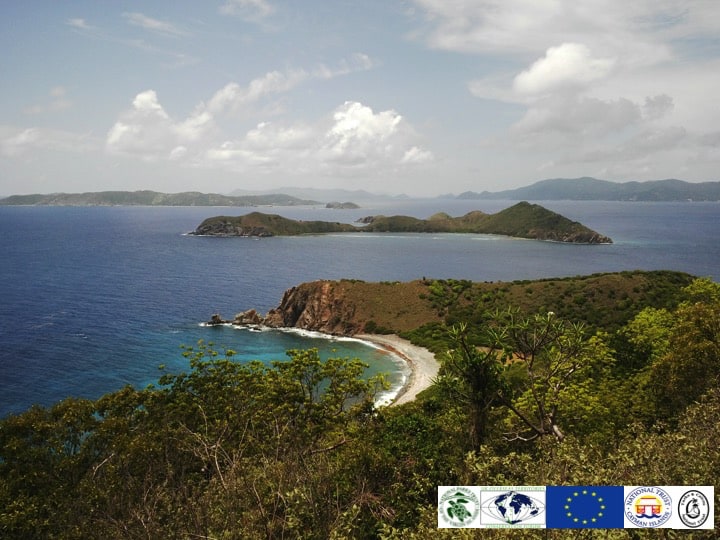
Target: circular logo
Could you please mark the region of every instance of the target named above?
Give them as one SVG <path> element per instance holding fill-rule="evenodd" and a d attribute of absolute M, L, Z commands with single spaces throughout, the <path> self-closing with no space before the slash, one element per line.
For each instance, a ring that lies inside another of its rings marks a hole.
<path fill-rule="evenodd" d="M 669 520 L 672 514 L 672 500 L 668 493 L 662 489 L 657 487 L 639 487 L 632 490 L 629 495 L 625 498 L 625 517 L 633 524 L 638 527 L 648 527 L 652 528 L 661 526 Z"/>
<path fill-rule="evenodd" d="M 504 493 L 494 494 L 486 500 L 483 496 L 482 512 L 501 523 L 508 525 L 517 525 L 530 521 L 543 513 L 545 508 L 544 504 L 540 501 L 526 493 L 513 491 L 509 491 Z"/>
<path fill-rule="evenodd" d="M 705 523 L 709 515 L 709 503 L 707 498 L 702 492 L 695 490 L 690 490 L 681 497 L 678 503 L 678 514 L 682 522 L 687 526 L 693 528 L 699 527 Z"/>
<path fill-rule="evenodd" d="M 448 489 L 441 497 L 438 510 L 443 521 L 455 527 L 466 527 L 477 518 L 480 510 L 480 503 L 477 497 L 470 489 L 463 487 L 454 487 Z"/>

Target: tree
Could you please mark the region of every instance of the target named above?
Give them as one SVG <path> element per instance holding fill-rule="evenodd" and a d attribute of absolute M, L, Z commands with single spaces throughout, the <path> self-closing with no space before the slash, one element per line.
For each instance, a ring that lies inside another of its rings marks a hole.
<path fill-rule="evenodd" d="M 450 336 L 454 346 L 443 356 L 438 383 L 449 391 L 449 394 L 467 406 L 470 420 L 470 438 L 471 446 L 477 449 L 484 441 L 487 435 L 490 410 L 504 402 L 503 398 L 508 392 L 503 376 L 505 352 L 501 346 L 503 336 L 502 331 L 496 332 L 494 328 L 488 326 L 485 337 L 490 346 L 480 347 L 470 344 L 468 336 L 468 326 L 462 323 L 450 329 Z"/>
<path fill-rule="evenodd" d="M 594 367 L 608 360 L 606 356 L 597 357 L 592 354 L 598 344 L 586 340 L 582 323 L 569 323 L 556 316 L 553 312 L 538 314 L 528 318 L 519 317 L 517 312 L 510 311 L 507 315 L 504 348 L 513 355 L 510 361 L 520 363 L 527 377 L 516 400 L 507 395 L 503 396 L 503 403 L 513 412 L 515 420 L 510 422 L 511 431 L 507 434 L 508 438 L 528 441 L 546 435 L 551 435 L 561 442 L 565 436 L 560 424 L 564 411 L 572 394 L 582 393 L 589 394 L 590 390 L 587 380 Z"/>
<path fill-rule="evenodd" d="M 482 346 L 469 344 L 466 325 L 458 325 L 450 332 L 455 345 L 444 357 L 439 382 L 451 390 L 453 395 L 468 407 L 471 440 L 474 448 L 478 448 L 487 435 L 491 410 L 500 406 L 506 407 L 511 412 L 506 423 L 508 440 L 528 441 L 548 434 L 561 442 L 565 437 L 561 422 L 579 432 L 591 432 L 602 427 L 603 422 L 608 422 L 611 411 L 603 403 L 602 390 L 609 377 L 614 358 L 600 335 L 586 339 L 583 325 L 564 321 L 552 312 L 525 317 L 512 310 L 496 315 L 483 329 Z"/>
<path fill-rule="evenodd" d="M 651 379 L 656 382 L 653 386 L 658 409 L 663 416 L 675 416 L 696 400 L 710 388 L 718 384 L 720 376 L 720 285 L 707 279 L 697 279 L 683 290 L 689 298 L 680 304 L 674 314 L 674 324 L 669 333 L 667 351 L 655 360 L 651 369 Z"/>

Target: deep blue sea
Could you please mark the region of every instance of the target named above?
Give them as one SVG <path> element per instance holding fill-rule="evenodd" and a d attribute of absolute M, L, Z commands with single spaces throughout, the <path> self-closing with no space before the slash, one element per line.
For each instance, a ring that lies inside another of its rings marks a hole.
<path fill-rule="evenodd" d="M 611 271 L 669 269 L 720 280 L 720 203 L 548 202 L 539 203 L 613 238 L 613 245 L 586 246 L 513 239 L 488 235 L 396 234 L 332 235 L 258 239 L 197 237 L 185 235 L 207 217 L 223 214 L 240 215 L 250 210 L 242 208 L 77 207 L 0 207 L 0 417 L 24 410 L 35 403 L 49 405 L 68 396 L 95 398 L 128 384 L 142 387 L 157 380 L 160 363 L 174 373 L 188 368 L 179 346 L 195 344 L 200 338 L 237 351 L 241 359 L 285 359 L 284 350 L 317 346 L 323 355 L 361 357 L 376 371 L 390 373 L 397 387 L 404 376 L 399 360 L 358 341 L 336 340 L 275 331 L 263 332 L 200 326 L 215 312 L 228 317 L 252 307 L 263 313 L 279 304 L 285 290 L 301 282 L 323 279 L 355 278 L 369 281 L 408 280 L 424 277 L 499 281 L 569 276 Z M 507 201 L 400 200 L 377 207 L 349 211 L 308 207 L 260 209 L 293 218 L 351 222 L 362 216 L 402 214 L 426 217 L 440 211 L 459 216 L 475 208 L 492 214 L 513 204 Z"/>

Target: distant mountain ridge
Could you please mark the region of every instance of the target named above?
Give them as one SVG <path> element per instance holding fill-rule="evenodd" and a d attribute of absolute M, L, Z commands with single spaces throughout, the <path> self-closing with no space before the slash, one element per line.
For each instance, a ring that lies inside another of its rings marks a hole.
<path fill-rule="evenodd" d="M 15 195 L 0 200 L 0 205 L 67 206 L 237 206 L 237 207 L 274 205 L 279 206 L 318 205 L 325 203 L 312 200 L 306 200 L 285 194 L 275 194 L 232 196 L 217 194 L 209 194 L 197 192 L 186 192 L 169 194 L 146 190 L 140 191 L 107 191 L 97 192 Z"/>
<path fill-rule="evenodd" d="M 570 200 L 645 201 L 720 201 L 720 182 L 712 182 L 692 183 L 675 179 L 639 182 L 635 181 L 619 183 L 588 177 L 570 179 L 546 179 L 525 187 L 497 192 L 484 191 L 480 193 L 468 191 L 458 195 L 457 199 L 469 200 L 492 199 L 527 200 Z"/>

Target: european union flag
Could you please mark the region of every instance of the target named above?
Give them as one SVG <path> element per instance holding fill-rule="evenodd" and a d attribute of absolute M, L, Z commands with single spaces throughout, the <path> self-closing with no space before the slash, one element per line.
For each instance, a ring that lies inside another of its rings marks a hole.
<path fill-rule="evenodd" d="M 624 528 L 624 486 L 546 486 L 546 528 Z"/>

